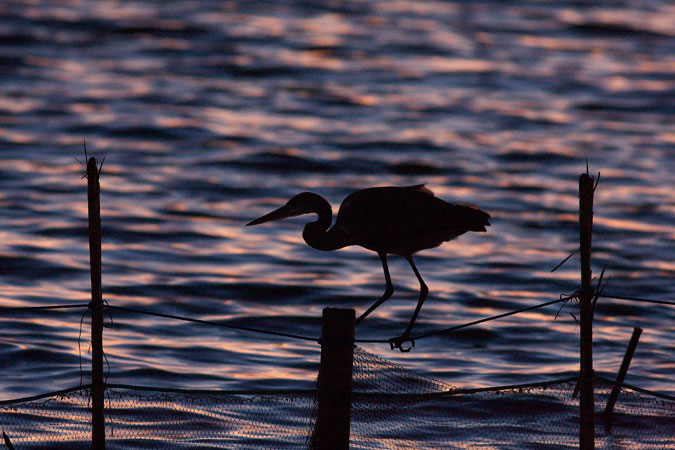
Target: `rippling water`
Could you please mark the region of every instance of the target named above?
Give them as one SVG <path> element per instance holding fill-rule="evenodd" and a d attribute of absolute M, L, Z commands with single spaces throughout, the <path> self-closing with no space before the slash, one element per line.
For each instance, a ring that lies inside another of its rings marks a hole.
<path fill-rule="evenodd" d="M 595 198 L 594 274 L 607 264 L 608 294 L 672 300 L 675 296 L 675 195 L 674 191 L 675 9 L 668 1 L 585 2 L 246 1 L 69 2 L 6 1 L 0 8 L 0 305 L 17 306 L 87 302 L 89 289 L 85 180 L 81 180 L 84 138 L 90 155 L 105 159 L 102 175 L 103 273 L 104 297 L 110 304 L 319 337 L 321 310 L 327 306 L 366 308 L 385 288 L 377 255 L 356 247 L 329 253 L 312 250 L 301 241 L 302 218 L 249 229 L 243 225 L 307 189 L 327 197 L 335 211 L 346 194 L 365 186 L 426 184 L 445 200 L 477 204 L 493 216 L 488 234 L 471 234 L 415 257 L 430 290 L 415 331 L 431 331 L 551 300 L 578 287 L 578 258 L 551 274 L 550 270 L 577 246 L 577 180 L 586 165 L 602 174 Z M 110 382 L 193 388 L 309 387 L 317 375 L 319 351 L 316 343 L 238 332 L 115 311 L 104 336 Z M 572 374 L 578 369 L 578 330 L 567 305 L 556 318 L 557 305 L 487 323 L 451 335 L 420 340 L 410 354 L 393 353 L 386 344 L 365 345 L 369 351 L 450 384 L 469 387 L 533 381 Z M 81 311 L 6 314 L 0 316 L 0 391 L 4 398 L 75 386 L 89 363 L 87 318 L 79 340 Z M 595 320 L 595 369 L 611 374 L 617 370 L 633 326 L 645 328 L 626 382 L 665 392 L 675 392 L 675 308 L 601 298 Z M 387 339 L 403 331 L 416 301 L 418 283 L 403 258 L 389 259 L 396 294 L 357 329 L 358 339 Z"/>

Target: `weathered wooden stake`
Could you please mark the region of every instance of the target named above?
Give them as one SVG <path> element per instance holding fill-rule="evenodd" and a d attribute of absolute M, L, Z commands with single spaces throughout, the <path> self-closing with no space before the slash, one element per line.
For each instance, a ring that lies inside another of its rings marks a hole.
<path fill-rule="evenodd" d="M 318 407 L 317 418 L 312 441 L 312 450 L 348 450 L 349 446 L 352 387 L 352 375 L 354 344 L 355 310 L 350 309 L 324 308 L 323 313 L 323 324 L 321 342 L 321 359 L 318 380 Z"/>
<path fill-rule="evenodd" d="M 634 327 L 632 335 L 617 376 L 616 383 L 612 389 L 604 412 L 605 422 L 605 430 L 609 433 L 611 429 L 613 410 L 615 404 L 622 384 L 624 380 L 641 334 L 643 330 L 638 327 Z"/>
<path fill-rule="evenodd" d="M 580 376 L 579 380 L 580 396 L 580 450 L 594 450 L 595 419 L 594 408 L 594 375 L 593 368 L 592 335 L 593 307 L 592 302 L 594 291 L 592 286 L 591 253 L 593 212 L 594 178 L 585 173 L 579 177 L 579 201 L 580 205 L 579 214 L 580 249 L 581 271 L 581 286 L 579 294 L 580 308 Z"/>
<path fill-rule="evenodd" d="M 88 160 L 87 167 L 88 189 L 88 205 L 90 262 L 91 280 L 91 302 L 90 306 L 91 316 L 92 373 L 92 450 L 105 450 L 104 394 L 105 390 L 103 375 L 103 340 L 102 336 L 103 328 L 102 279 L 101 258 L 101 230 L 100 207 L 100 189 L 98 168 L 96 159 L 92 157 Z"/>

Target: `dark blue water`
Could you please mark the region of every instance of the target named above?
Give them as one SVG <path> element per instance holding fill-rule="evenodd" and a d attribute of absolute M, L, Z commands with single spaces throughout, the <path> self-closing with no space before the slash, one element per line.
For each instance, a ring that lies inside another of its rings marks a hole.
<path fill-rule="evenodd" d="M 493 216 L 488 234 L 473 233 L 417 256 L 415 260 L 431 291 L 415 327 L 418 334 L 545 302 L 573 292 L 579 281 L 577 257 L 552 274 L 550 270 L 577 247 L 578 175 L 586 170 L 602 174 L 595 196 L 594 275 L 607 264 L 608 294 L 668 300 L 675 299 L 675 194 L 672 175 L 675 170 L 675 10 L 665 1 L 623 2 L 349 2 L 259 1 L 73 2 L 4 2 L 0 14 L 0 306 L 22 306 L 88 302 L 89 282 L 86 224 L 86 180 L 81 179 L 84 139 L 90 156 L 106 157 L 102 172 L 103 272 L 104 297 L 110 304 L 317 337 L 322 309 L 327 306 L 366 308 L 385 290 L 378 256 L 356 247 L 325 254 L 307 247 L 301 238 L 302 218 L 246 229 L 243 225 L 307 189 L 327 198 L 335 211 L 346 194 L 368 186 L 425 184 L 446 201 L 476 204 Z M 110 382 L 186 388 L 302 388 L 311 386 L 317 374 L 319 351 L 317 343 L 227 330 L 115 311 L 104 336 Z M 392 352 L 387 344 L 366 344 L 366 350 L 458 387 L 474 387 L 534 381 L 573 374 L 578 368 L 578 306 L 569 304 L 560 312 L 553 306 L 465 329 L 452 335 L 419 340 L 411 353 Z M 80 331 L 81 311 L 0 314 L 0 391 L 4 399 L 78 385 L 89 364 L 88 318 Z M 674 307 L 600 299 L 594 324 L 596 370 L 614 376 L 634 325 L 645 329 L 626 381 L 648 389 L 675 392 Z M 403 258 L 389 259 L 396 294 L 357 328 L 358 339 L 386 339 L 402 333 L 416 303 L 418 283 Z"/>

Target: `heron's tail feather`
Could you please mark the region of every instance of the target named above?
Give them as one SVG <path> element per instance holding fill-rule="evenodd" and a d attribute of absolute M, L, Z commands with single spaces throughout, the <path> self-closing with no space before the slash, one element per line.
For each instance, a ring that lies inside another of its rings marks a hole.
<path fill-rule="evenodd" d="M 476 206 L 467 204 L 454 205 L 455 210 L 454 212 L 456 217 L 460 218 L 461 222 L 459 225 L 469 231 L 482 232 L 487 232 L 486 226 L 490 226 L 489 220 L 491 216 Z"/>

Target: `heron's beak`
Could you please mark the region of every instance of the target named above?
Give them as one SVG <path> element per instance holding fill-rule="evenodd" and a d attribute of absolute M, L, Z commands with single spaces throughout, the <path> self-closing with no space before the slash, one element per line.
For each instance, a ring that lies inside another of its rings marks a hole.
<path fill-rule="evenodd" d="M 246 224 L 246 226 L 250 226 L 283 219 L 298 216 L 306 213 L 297 208 L 286 205 L 265 215 Z"/>

